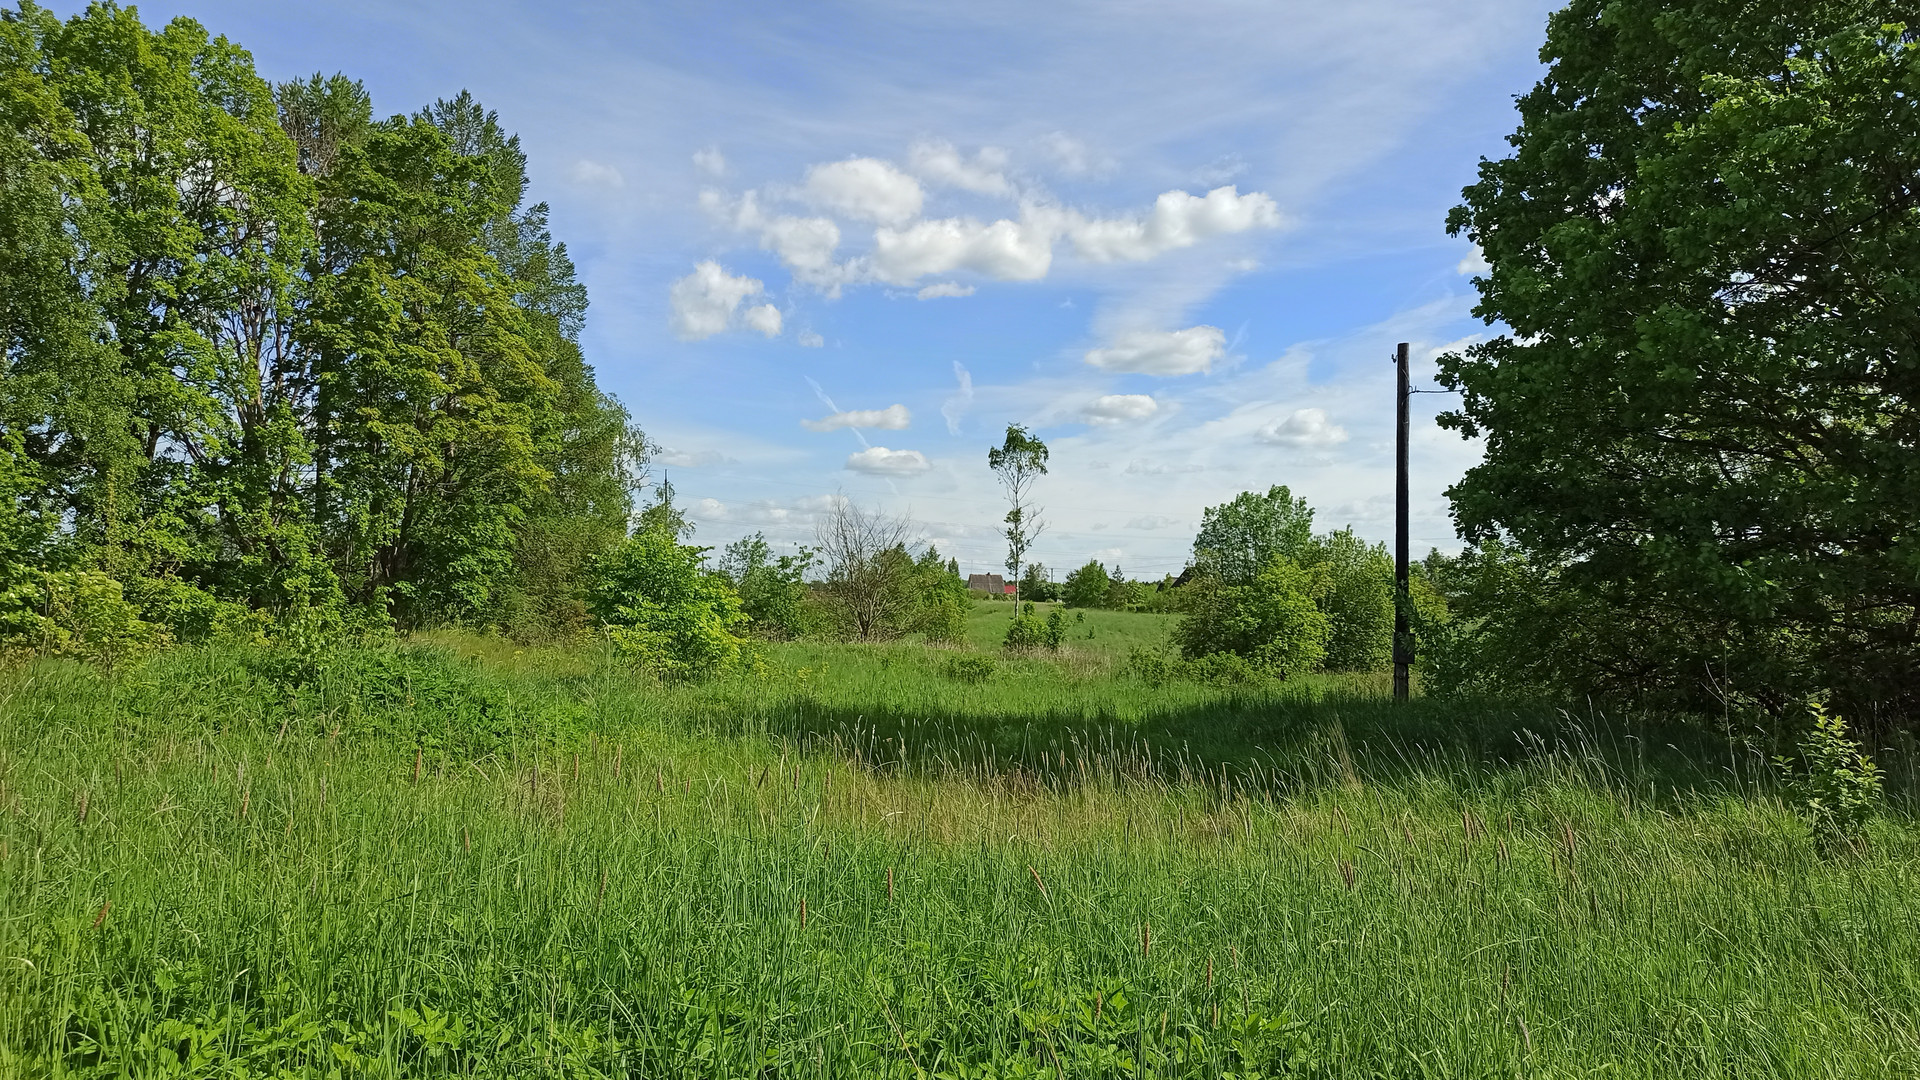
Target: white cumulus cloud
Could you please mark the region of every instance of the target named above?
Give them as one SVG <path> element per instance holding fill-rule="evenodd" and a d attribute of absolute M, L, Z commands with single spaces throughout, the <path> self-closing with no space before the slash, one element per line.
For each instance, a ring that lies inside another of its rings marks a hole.
<path fill-rule="evenodd" d="M 846 468 L 853 471 L 882 476 L 907 476 L 926 472 L 931 466 L 923 454 L 915 450 L 894 450 L 878 446 L 874 446 L 848 456 Z"/>
<path fill-rule="evenodd" d="M 802 194 L 810 203 L 855 219 L 883 225 L 901 225 L 919 216 L 923 201 L 923 192 L 917 180 L 887 162 L 872 158 L 856 158 L 843 161 L 815 165 L 808 170 Z"/>
<path fill-rule="evenodd" d="M 756 191 L 750 191 L 732 202 L 721 192 L 708 189 L 700 192 L 699 203 L 703 209 L 736 230 L 758 234 L 761 248 L 776 254 L 796 279 L 836 295 L 848 276 L 848 268 L 835 262 L 834 253 L 841 240 L 840 228 L 831 218 L 768 214 L 761 209 Z"/>
<path fill-rule="evenodd" d="M 692 160 L 697 169 L 714 176 L 723 176 L 727 170 L 727 163 L 721 151 L 716 147 L 709 147 L 696 151 L 692 156 Z"/>
<path fill-rule="evenodd" d="M 806 330 L 798 333 L 796 337 L 797 344 L 806 348 L 819 348 L 824 346 L 824 337 L 818 333 L 810 330 Z"/>
<path fill-rule="evenodd" d="M 781 333 L 783 321 L 781 311 L 771 304 L 763 304 L 748 309 L 744 314 L 743 321 L 748 328 L 760 333 L 769 338 L 777 337 Z"/>
<path fill-rule="evenodd" d="M 907 286 L 926 276 L 964 269 L 1002 280 L 1038 280 L 1045 277 L 1050 269 L 1055 228 L 1048 222 L 1024 216 L 1021 221 L 1002 219 L 986 224 L 966 217 L 920 221 L 905 229 L 877 228 L 871 260 L 874 273 L 884 283 Z"/>
<path fill-rule="evenodd" d="M 1082 413 L 1091 422 L 1098 424 L 1111 424 L 1142 420 L 1155 414 L 1159 407 L 1158 403 L 1151 395 L 1137 394 L 1116 395 L 1100 396 L 1083 407 Z"/>
<path fill-rule="evenodd" d="M 825 432 L 845 428 L 871 428 L 887 430 L 902 430 L 909 427 L 911 419 L 910 411 L 902 404 L 894 404 L 884 409 L 876 410 L 852 410 L 835 413 L 819 420 L 802 420 L 802 426 L 814 432 Z"/>
<path fill-rule="evenodd" d="M 670 289 L 670 323 L 675 334 L 684 340 L 695 341 L 716 335 L 728 329 L 734 314 L 744 300 L 761 294 L 764 290 L 763 283 L 757 279 L 732 275 L 712 259 L 698 263 L 692 273 L 674 282 Z"/>
<path fill-rule="evenodd" d="M 974 295 L 975 287 L 952 282 L 941 282 L 921 288 L 916 295 L 918 299 L 923 300 L 946 297 L 964 297 Z"/>
<path fill-rule="evenodd" d="M 1457 263 L 1456 272 L 1463 276 L 1480 276 L 1489 273 L 1491 269 L 1490 263 L 1486 259 L 1482 250 L 1476 246 L 1471 254 Z"/>
<path fill-rule="evenodd" d="M 1004 174 L 1007 160 L 1005 151 L 992 147 L 983 147 L 970 159 L 963 157 L 952 144 L 943 140 L 927 140 L 915 144 L 909 149 L 908 166 L 921 177 L 932 182 L 987 195 L 1009 195 L 1013 188 Z"/>
<path fill-rule="evenodd" d="M 830 287 L 840 280 L 841 275 L 834 261 L 834 252 L 840 241 L 841 233 L 835 222 L 828 218 L 782 216 L 767 220 L 761 227 L 760 247 L 775 253 L 795 276 L 805 282 Z"/>
<path fill-rule="evenodd" d="M 1109 346 L 1090 350 L 1085 355 L 1086 362 L 1107 371 L 1166 376 L 1184 375 L 1208 371 L 1225 352 L 1226 342 L 1224 331 L 1218 327 L 1202 325 L 1175 331 L 1135 331 L 1122 334 Z"/>
<path fill-rule="evenodd" d="M 1256 191 L 1241 196 L 1234 185 L 1225 185 L 1199 197 L 1178 189 L 1160 194 L 1152 210 L 1144 218 L 1077 219 L 1067 231 L 1080 255 L 1095 262 L 1148 260 L 1173 249 L 1189 247 L 1211 237 L 1280 226 L 1282 218 L 1272 197 Z"/>
<path fill-rule="evenodd" d="M 1326 412 L 1318 408 L 1304 408 L 1293 412 L 1289 416 L 1262 427 L 1257 434 L 1262 441 L 1279 445 L 1305 448 L 1326 447 L 1346 442 L 1349 434 L 1339 425 L 1331 422 Z"/>
<path fill-rule="evenodd" d="M 582 158 L 576 161 L 570 170 L 569 175 L 575 182 L 586 185 L 613 188 L 624 188 L 624 175 L 614 166 Z"/>

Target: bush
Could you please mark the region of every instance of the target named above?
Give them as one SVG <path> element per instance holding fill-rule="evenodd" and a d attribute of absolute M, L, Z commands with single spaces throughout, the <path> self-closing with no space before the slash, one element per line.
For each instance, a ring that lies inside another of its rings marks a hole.
<path fill-rule="evenodd" d="M 736 631 L 746 620 L 739 598 L 726 579 L 702 570 L 703 549 L 679 544 L 672 534 L 660 529 L 637 534 L 596 562 L 597 580 L 589 595 L 589 609 L 602 621 L 615 652 L 641 670 L 660 678 L 698 677 L 731 668 L 740 661 L 742 640 Z"/>
<path fill-rule="evenodd" d="M 774 556 L 763 534 L 756 532 L 727 546 L 718 567 L 737 591 L 752 630 L 756 635 L 773 640 L 790 640 L 800 638 L 807 628 L 810 613 L 807 608 L 807 588 L 803 579 L 805 573 L 816 561 L 812 552 L 803 547 L 797 554 Z"/>
<path fill-rule="evenodd" d="M 281 647 L 252 653 L 253 672 L 280 688 L 285 717 L 297 724 L 304 721 L 321 726 L 308 734 L 339 732 L 344 737 L 381 741 L 466 758 L 505 753 L 517 746 L 530 747 L 573 743 L 586 731 L 586 708 L 564 692 L 529 700 L 524 682 L 512 688 L 474 662 L 428 646 L 350 646 L 341 635 L 304 636 Z"/>
<path fill-rule="evenodd" d="M 1217 686 L 1247 686 L 1268 683 L 1272 675 L 1247 659 L 1232 653 L 1214 653 L 1190 659 L 1178 658 L 1160 649 L 1141 648 L 1129 655 L 1125 669 L 1130 675 L 1156 688 L 1177 680 Z"/>
<path fill-rule="evenodd" d="M 1106 604 L 1112 582 L 1107 570 L 1097 561 L 1091 561 L 1069 574 L 1061 590 L 1061 597 L 1068 606 L 1080 608 L 1100 607 Z"/>
<path fill-rule="evenodd" d="M 1324 568 L 1327 584 L 1318 604 L 1328 617 L 1329 631 L 1325 665 L 1329 670 L 1376 671 L 1391 663 L 1394 619 L 1393 565 L 1383 545 L 1368 545 L 1349 530 L 1340 530 L 1315 539 L 1311 548 L 1314 561 Z"/>
<path fill-rule="evenodd" d="M 933 582 L 928 585 L 929 590 L 921 599 L 914 621 L 914 626 L 928 642 L 945 643 L 957 642 L 965 638 L 970 605 L 964 593 L 964 584 L 958 589 L 941 582 Z"/>
<path fill-rule="evenodd" d="M 1807 818 L 1823 848 L 1856 842 L 1879 806 L 1882 789 L 1880 769 L 1848 735 L 1843 719 L 1827 712 L 1822 702 L 1812 705 L 1812 725 L 1799 744 L 1800 760 L 1797 766 L 1785 757 L 1776 758 L 1776 765 L 1787 775 L 1788 789 L 1798 811 Z"/>
<path fill-rule="evenodd" d="M 4 622 L 8 633 L 5 644 L 18 651 L 99 661 L 109 667 L 169 643 L 167 629 L 141 619 L 138 608 L 126 600 L 121 582 L 106 574 L 92 570 L 37 571 L 29 569 L 0 598 L 7 605 Z"/>
<path fill-rule="evenodd" d="M 1013 619 L 1009 626 L 1004 639 L 1004 646 L 1008 649 L 1038 649 L 1047 647 L 1048 633 L 1047 623 L 1029 610 L 1022 612 Z M 1030 609 L 1032 605 L 1024 605 Z"/>
<path fill-rule="evenodd" d="M 985 682 L 997 669 L 997 663 L 993 657 L 979 654 L 962 654 L 948 658 L 944 669 L 947 676 L 957 681 L 972 683 Z"/>
<path fill-rule="evenodd" d="M 1326 589 L 1326 575 L 1304 568 L 1287 556 L 1275 555 L 1249 585 L 1232 585 L 1206 573 L 1190 585 L 1185 614 L 1174 628 L 1174 640 L 1187 661 L 1226 652 L 1243 658 L 1267 673 L 1281 678 L 1318 667 L 1325 657 L 1330 629 L 1329 621 L 1316 602 Z"/>

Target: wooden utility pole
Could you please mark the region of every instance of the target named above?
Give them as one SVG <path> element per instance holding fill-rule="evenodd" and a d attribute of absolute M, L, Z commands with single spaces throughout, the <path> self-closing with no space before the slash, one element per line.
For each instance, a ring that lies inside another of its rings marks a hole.
<path fill-rule="evenodd" d="M 1408 466 L 1410 425 L 1409 402 L 1409 343 L 1401 342 L 1396 350 L 1397 380 L 1395 571 L 1395 613 L 1393 647 L 1393 693 L 1396 701 L 1406 701 L 1409 696 L 1409 668 L 1413 652 L 1409 621 L 1409 489 Z"/>

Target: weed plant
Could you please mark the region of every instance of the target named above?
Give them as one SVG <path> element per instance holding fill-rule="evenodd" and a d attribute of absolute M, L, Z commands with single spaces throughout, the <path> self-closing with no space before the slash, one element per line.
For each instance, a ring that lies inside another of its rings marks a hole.
<path fill-rule="evenodd" d="M 522 652 L 486 639 L 443 639 L 436 648 L 336 653 L 293 673 L 250 651 L 177 651 L 113 672 L 53 662 L 5 673 L 0 696 L 0 1076 L 640 1076 L 655 1077 L 1910 1076 L 1920 1071 L 1917 839 L 1902 788 L 1843 858 L 1826 855 L 1775 791 L 1769 763 L 1683 729 L 1578 722 L 1550 712 L 1387 702 L 1367 682 L 1323 680 L 1256 688 L 1142 684 L 1112 670 L 1003 657 L 987 679 L 955 678 L 939 650 L 778 646 L 738 679 L 670 686 L 629 678 L 593 650 Z"/>

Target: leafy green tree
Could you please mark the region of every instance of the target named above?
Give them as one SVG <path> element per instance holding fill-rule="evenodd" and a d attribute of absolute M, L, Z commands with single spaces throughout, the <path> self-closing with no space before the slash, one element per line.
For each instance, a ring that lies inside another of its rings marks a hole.
<path fill-rule="evenodd" d="M 1314 539 L 1309 557 L 1312 565 L 1323 568 L 1327 584 L 1320 606 L 1328 618 L 1329 634 L 1325 664 L 1330 670 L 1375 671 L 1391 662 L 1394 615 L 1393 590 L 1393 565 L 1383 544 L 1368 545 L 1347 528 Z"/>
<path fill-rule="evenodd" d="M 1243 657 L 1260 669 L 1282 678 L 1316 669 L 1324 662 L 1331 628 L 1319 602 L 1328 587 L 1323 569 L 1307 569 L 1285 555 L 1274 555 L 1251 581 L 1238 585 L 1211 573 L 1203 573 L 1186 587 L 1190 592 L 1185 613 L 1175 626 L 1173 638 L 1183 657 L 1189 661 L 1222 653 Z"/>
<path fill-rule="evenodd" d="M 965 584 L 949 561 L 943 560 L 937 549 L 931 545 L 915 562 L 915 571 L 907 587 L 911 593 L 911 629 L 931 642 L 951 643 L 965 639 L 967 618 L 972 606 Z"/>
<path fill-rule="evenodd" d="M 642 669 L 662 678 L 694 677 L 722 671 L 739 663 L 742 643 L 739 631 L 748 620 L 737 594 L 724 576 L 706 572 L 703 565 L 706 549 L 680 544 L 669 532 L 655 530 L 638 533 L 596 561 L 596 578 L 589 592 L 588 608 L 605 626 L 616 651 Z"/>
<path fill-rule="evenodd" d="M 1023 573 L 1019 585 L 1020 595 L 1025 599 L 1037 602 L 1050 602 L 1058 599 L 1058 588 L 1048 577 L 1046 567 L 1039 563 L 1028 563 Z"/>
<path fill-rule="evenodd" d="M 1061 589 L 1061 597 L 1068 606 L 1079 608 L 1102 607 L 1107 603 L 1112 582 L 1104 566 L 1096 560 L 1091 561 L 1069 574 Z"/>
<path fill-rule="evenodd" d="M 1204 509 L 1201 527 L 1193 544 L 1196 563 L 1204 561 L 1212 574 L 1230 584 L 1246 584 L 1263 571 L 1276 554 L 1304 563 L 1310 560 L 1313 512 L 1303 498 L 1294 498 L 1286 486 L 1273 486 L 1264 494 L 1245 491 L 1226 504 Z"/>
<path fill-rule="evenodd" d="M 988 462 L 1000 482 L 1009 505 L 1003 534 L 1008 543 L 1007 570 L 1015 586 L 1016 613 L 1021 598 L 1019 582 L 1024 554 L 1046 528 L 1037 506 L 1032 503 L 1032 487 L 1039 477 L 1046 474 L 1049 449 L 1044 443 L 1030 434 L 1024 426 L 1009 423 L 1002 446 L 989 449 Z"/>
<path fill-rule="evenodd" d="M 1469 539 L 1511 538 L 1562 598 L 1522 607 L 1550 620 L 1563 608 L 1598 612 L 1585 648 L 1559 650 L 1551 681 L 1567 692 L 1647 697 L 1718 712 L 1728 694 L 1780 711 L 1823 685 L 1850 711 L 1914 716 L 1920 702 L 1920 411 L 1920 195 L 1912 181 L 1920 155 L 1920 61 L 1907 7 L 1873 0 L 1677 6 L 1657 0 L 1577 0 L 1549 20 L 1542 81 L 1521 98 L 1511 157 L 1486 162 L 1447 224 L 1485 252 L 1477 314 L 1508 331 L 1441 361 L 1441 381 L 1465 394 L 1444 425 L 1484 438 L 1485 456 L 1451 491 L 1457 522 Z M 1560 636 L 1563 627 L 1543 620 L 1526 635 L 1537 644 Z"/>
<path fill-rule="evenodd" d="M 808 591 L 803 576 L 816 562 L 810 550 L 803 548 L 796 554 L 775 556 L 762 533 L 757 532 L 727 545 L 719 562 L 719 570 L 732 584 L 739 595 L 752 630 L 761 636 L 779 640 L 791 640 L 800 637 L 806 628 Z"/>

